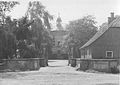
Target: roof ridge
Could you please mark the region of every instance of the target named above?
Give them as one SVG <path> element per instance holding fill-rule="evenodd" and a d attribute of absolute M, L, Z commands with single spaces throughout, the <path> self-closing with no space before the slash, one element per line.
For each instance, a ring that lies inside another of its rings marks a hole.
<path fill-rule="evenodd" d="M 115 18 L 108 26 L 108 28 L 111 27 L 120 27 L 120 17 L 119 16 Z"/>
<path fill-rule="evenodd" d="M 101 36 L 111 27 L 120 27 L 120 17 L 116 17 L 111 23 L 106 26 L 106 30 L 105 28 L 105 25 L 103 25 L 99 31 L 86 43 L 79 49 L 81 49 L 88 46 L 94 42 Z M 104 28 L 105 30 L 103 30 Z"/>

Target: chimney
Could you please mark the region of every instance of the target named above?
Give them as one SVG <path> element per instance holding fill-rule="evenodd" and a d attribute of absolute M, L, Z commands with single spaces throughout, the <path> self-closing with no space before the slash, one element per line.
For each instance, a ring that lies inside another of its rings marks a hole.
<path fill-rule="evenodd" d="M 111 17 L 108 17 L 108 24 L 109 24 L 115 19 L 114 14 L 114 12 L 111 12 Z"/>
<path fill-rule="evenodd" d="M 114 12 L 111 12 L 111 21 L 115 20 L 114 19 Z"/>

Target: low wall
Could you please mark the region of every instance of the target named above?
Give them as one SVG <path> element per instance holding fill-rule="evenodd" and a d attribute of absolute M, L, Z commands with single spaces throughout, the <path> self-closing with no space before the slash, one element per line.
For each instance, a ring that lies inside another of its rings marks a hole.
<path fill-rule="evenodd" d="M 73 58 L 69 60 L 69 64 L 73 67 L 77 66 L 76 65 L 76 58 Z"/>
<path fill-rule="evenodd" d="M 16 71 L 19 70 L 17 71 L 21 70 L 19 71 L 33 70 L 38 70 L 40 67 L 45 66 L 44 61 L 44 59 L 40 58 L 29 58 L 25 59 L 4 59 L 0 61 L 2 62 L 0 66 L 0 70 L 5 70 Z"/>
<path fill-rule="evenodd" d="M 120 69 L 119 66 L 120 64 L 118 59 L 76 59 L 76 63 L 78 68 L 79 66 L 80 70 L 85 70 L 83 71 L 91 69 L 94 70 L 105 72 L 110 72 L 115 70 L 116 69 Z"/>
<path fill-rule="evenodd" d="M 46 63 L 46 59 L 42 58 L 39 58 L 39 61 L 40 67 L 43 67 L 47 66 Z"/>

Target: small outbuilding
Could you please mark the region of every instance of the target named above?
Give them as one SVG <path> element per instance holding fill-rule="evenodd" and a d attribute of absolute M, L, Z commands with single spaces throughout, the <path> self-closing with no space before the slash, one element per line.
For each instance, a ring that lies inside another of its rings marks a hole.
<path fill-rule="evenodd" d="M 81 57 L 79 61 L 80 61 L 80 68 L 85 70 L 90 69 L 94 69 L 96 70 L 110 72 L 114 67 L 114 69 L 118 67 L 119 66 L 120 54 L 120 16 L 118 16 L 114 17 L 114 13 L 111 13 L 111 17 L 108 17 L 108 25 L 104 25 L 101 29 L 101 30 L 96 33 L 89 41 L 80 48 L 81 53 Z"/>

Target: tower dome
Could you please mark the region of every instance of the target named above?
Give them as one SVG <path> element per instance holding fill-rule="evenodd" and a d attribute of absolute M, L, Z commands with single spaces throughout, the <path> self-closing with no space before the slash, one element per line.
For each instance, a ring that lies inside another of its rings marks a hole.
<path fill-rule="evenodd" d="M 56 25 L 58 30 L 63 30 L 63 27 L 61 21 L 62 23 L 62 20 L 59 14 L 58 17 L 56 21 Z"/>
<path fill-rule="evenodd" d="M 57 19 L 57 22 L 62 22 L 60 15 Z"/>

